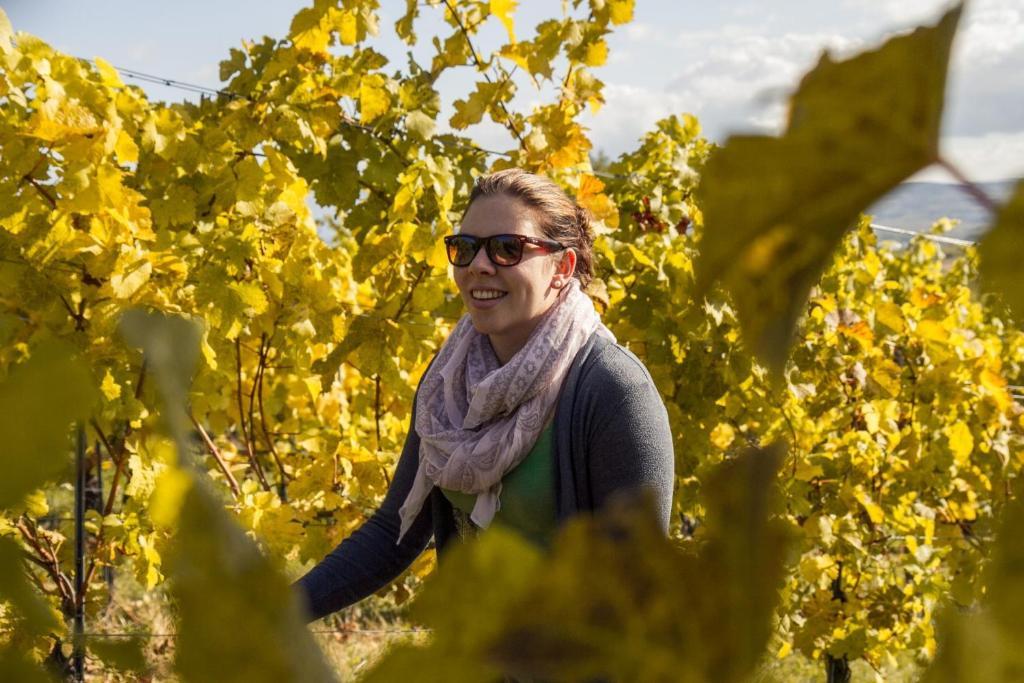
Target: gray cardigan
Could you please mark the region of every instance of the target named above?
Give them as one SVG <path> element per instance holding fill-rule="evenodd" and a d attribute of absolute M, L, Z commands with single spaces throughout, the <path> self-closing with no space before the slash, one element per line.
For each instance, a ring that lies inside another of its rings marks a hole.
<path fill-rule="evenodd" d="M 653 493 L 660 522 L 667 534 L 672 500 L 674 477 L 673 443 L 666 410 L 647 368 L 630 351 L 595 333 L 576 356 L 561 389 L 554 418 L 553 456 L 557 515 L 560 523 L 578 512 L 598 510 L 615 492 L 648 489 Z M 307 608 L 307 617 L 314 620 L 360 601 L 393 581 L 424 551 L 432 535 L 439 555 L 456 535 L 452 505 L 436 486 L 400 545 L 396 543 L 399 527 L 398 511 L 407 496 L 418 467 L 419 438 L 411 427 L 391 484 L 379 509 L 325 558 L 294 584 Z M 411 424 L 416 424 L 414 407 Z"/>

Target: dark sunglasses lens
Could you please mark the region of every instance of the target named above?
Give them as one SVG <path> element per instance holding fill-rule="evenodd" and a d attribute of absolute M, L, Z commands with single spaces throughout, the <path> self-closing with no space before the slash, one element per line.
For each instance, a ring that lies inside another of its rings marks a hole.
<path fill-rule="evenodd" d="M 476 245 L 474 240 L 464 236 L 454 236 L 446 241 L 448 258 L 452 265 L 459 266 L 465 266 L 472 262 L 476 252 Z"/>
<path fill-rule="evenodd" d="M 491 238 L 489 245 L 490 251 L 489 255 L 496 264 L 503 265 L 515 265 L 521 259 L 522 253 L 522 245 L 520 241 L 513 236 L 505 235 L 500 235 Z"/>

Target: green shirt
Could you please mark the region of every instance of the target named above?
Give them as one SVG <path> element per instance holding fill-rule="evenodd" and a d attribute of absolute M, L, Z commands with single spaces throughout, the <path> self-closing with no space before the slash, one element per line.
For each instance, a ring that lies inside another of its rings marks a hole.
<path fill-rule="evenodd" d="M 553 475 L 552 442 L 553 426 L 549 424 L 541 433 L 533 447 L 522 462 L 507 474 L 502 481 L 502 490 L 499 498 L 500 504 L 493 523 L 501 524 L 514 529 L 531 541 L 543 547 L 547 546 L 556 525 L 556 511 Z M 443 493 L 454 506 L 457 516 L 460 511 L 468 518 L 475 504 L 476 495 L 441 488 Z"/>

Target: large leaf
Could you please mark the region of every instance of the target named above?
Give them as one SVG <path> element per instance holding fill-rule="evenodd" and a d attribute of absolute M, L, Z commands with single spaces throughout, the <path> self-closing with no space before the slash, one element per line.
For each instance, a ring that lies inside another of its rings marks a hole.
<path fill-rule="evenodd" d="M 120 321 L 120 332 L 128 343 L 143 350 L 146 366 L 156 379 L 164 407 L 163 416 L 169 431 L 177 441 L 180 456 L 184 457 L 187 452 L 188 430 L 187 406 L 189 389 L 199 354 L 199 343 L 202 337 L 202 331 L 196 323 L 181 317 L 132 309 L 124 313 Z"/>
<path fill-rule="evenodd" d="M 22 554 L 20 548 L 12 540 L 0 537 L 0 600 L 8 601 L 29 630 L 34 633 L 43 633 L 59 626 L 55 615 L 35 591 L 22 570 L 21 561 Z"/>
<path fill-rule="evenodd" d="M 770 632 L 770 622 L 782 576 L 786 534 L 779 523 L 771 519 L 774 475 L 781 461 L 781 448 L 750 452 L 720 467 L 708 485 L 706 503 L 710 524 L 697 553 L 681 552 L 666 537 L 642 505 L 617 505 L 595 521 L 571 525 L 559 539 L 550 564 L 541 573 L 519 609 L 512 612 L 504 634 L 490 653 L 511 673 L 560 680 L 603 678 L 620 681 L 743 681 L 764 651 Z"/>
<path fill-rule="evenodd" d="M 277 571 L 229 515 L 207 481 L 192 469 L 173 468 L 162 474 L 152 498 L 151 514 L 157 524 L 178 531 L 167 561 L 179 617 L 176 665 L 181 678 L 190 681 L 333 681 L 333 677 L 305 626 L 297 599 L 284 577 Z M 188 439 L 185 405 L 202 334 L 191 320 L 132 310 L 123 317 L 121 331 L 130 342 L 141 346 L 163 397 L 165 420 L 181 450 L 187 449 Z M 187 463 L 184 451 L 180 453 L 178 462 Z"/>
<path fill-rule="evenodd" d="M 1024 261 L 1024 180 L 1017 185 L 1014 193 L 1009 200 L 1000 210 L 991 229 L 988 231 L 978 247 L 982 280 L 987 289 L 1000 292 L 1019 321 L 1024 321 L 1024 281 L 1021 277 L 1021 265 Z"/>
<path fill-rule="evenodd" d="M 438 674 L 434 680 L 493 680 L 498 670 L 519 677 L 561 680 L 607 679 L 626 681 L 739 681 L 749 674 L 766 646 L 782 573 L 786 532 L 771 518 L 774 474 L 781 460 L 780 450 L 752 451 L 722 466 L 709 485 L 708 511 L 713 521 L 699 552 L 683 553 L 665 537 L 649 508 L 632 499 L 615 500 L 598 517 L 573 519 L 556 538 L 551 556 L 544 562 L 500 528 L 488 529 L 478 541 L 454 551 L 450 562 L 442 562 L 436 580 L 425 588 L 417 602 L 419 618 L 434 629 L 434 639 L 427 649 L 406 647 L 386 658 L 369 681 L 415 678 L 419 670 Z"/>
<path fill-rule="evenodd" d="M 985 580 L 987 595 L 981 606 L 964 613 L 949 608 L 939 623 L 938 655 L 923 680 L 930 682 L 986 683 L 990 681 L 1024 681 L 1024 541 L 1020 531 L 1024 521 L 1024 479 L 1017 478 L 1013 499 L 1006 507 Z"/>
<path fill-rule="evenodd" d="M 284 577 L 277 571 L 227 513 L 207 482 L 191 472 L 175 469 L 158 482 L 156 514 L 162 522 L 174 525 L 178 535 L 167 562 L 179 618 L 175 666 L 184 681 L 284 682 L 329 681 L 335 680 L 307 629 L 295 595 Z"/>
<path fill-rule="evenodd" d="M 780 371 L 787 358 L 797 320 L 814 285 L 845 232 L 853 226 L 860 212 L 909 176 L 938 160 L 938 141 L 950 48 L 961 11 L 957 6 L 934 25 L 889 40 L 880 48 L 837 63 L 826 53 L 815 68 L 805 76 L 791 102 L 788 128 L 782 136 L 733 136 L 709 158 L 698 190 L 706 224 L 696 271 L 700 296 L 715 282 L 720 280 L 734 297 L 747 342 L 759 358 L 773 371 Z"/>
<path fill-rule="evenodd" d="M 488 661 L 483 652 L 499 637 L 512 614 L 521 608 L 523 594 L 537 578 L 540 562 L 539 552 L 517 533 L 495 526 L 475 542 L 461 545 L 443 558 L 440 567 L 414 603 L 413 617 L 434 630 L 434 636 L 428 648 L 405 646 L 394 650 L 371 674 L 364 683 L 372 683 L 404 680 L 431 681 L 475 681 L 488 682 L 500 679 L 501 672 L 495 662 Z"/>

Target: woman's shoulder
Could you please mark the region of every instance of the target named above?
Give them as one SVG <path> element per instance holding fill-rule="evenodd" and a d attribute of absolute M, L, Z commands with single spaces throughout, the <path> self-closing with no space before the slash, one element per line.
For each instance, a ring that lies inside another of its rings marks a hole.
<path fill-rule="evenodd" d="M 626 347 L 606 337 L 597 337 L 594 342 L 594 346 L 587 356 L 581 369 L 579 390 L 607 396 L 639 385 L 653 386 L 653 380 L 647 368 L 639 358 Z"/>

